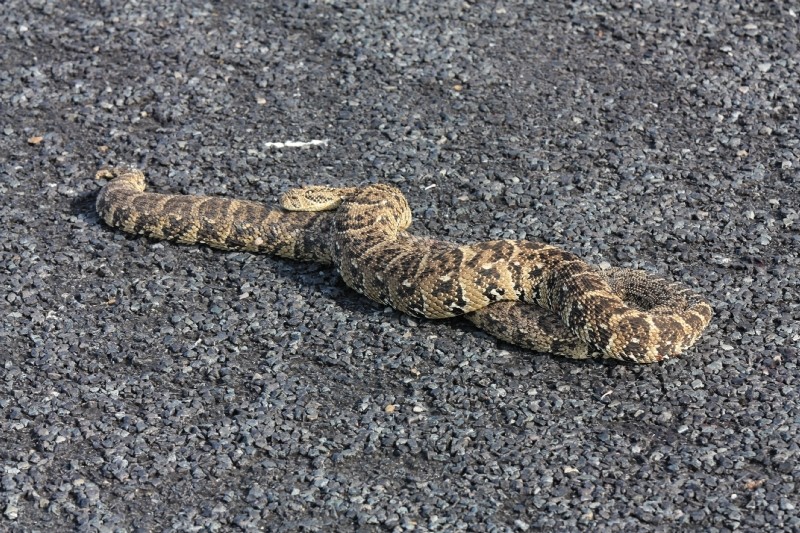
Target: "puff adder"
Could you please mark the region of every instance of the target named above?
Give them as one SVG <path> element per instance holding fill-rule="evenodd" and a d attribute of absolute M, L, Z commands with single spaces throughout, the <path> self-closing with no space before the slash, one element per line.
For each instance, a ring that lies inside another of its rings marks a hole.
<path fill-rule="evenodd" d="M 550 245 L 528 241 L 499 240 L 465 245 L 417 237 L 407 231 L 412 215 L 404 195 L 395 187 L 383 184 L 343 188 L 312 186 L 289 190 L 276 208 L 256 202 L 216 197 L 145 193 L 145 177 L 138 169 L 122 167 L 98 173 L 114 177 L 100 190 L 95 207 L 107 224 L 132 233 L 189 244 L 200 243 L 226 250 L 245 250 L 334 265 L 347 285 L 370 298 L 414 316 L 432 318 L 462 316 L 497 338 L 531 349 L 576 358 L 599 356 L 638 363 L 650 363 L 679 355 L 699 338 L 714 314 L 708 302 L 688 288 L 641 271 L 625 269 L 598 270 L 571 253 Z"/>

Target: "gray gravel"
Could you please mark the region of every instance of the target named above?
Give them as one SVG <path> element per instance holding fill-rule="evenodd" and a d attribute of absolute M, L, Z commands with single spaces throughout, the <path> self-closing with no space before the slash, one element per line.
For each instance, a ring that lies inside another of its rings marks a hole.
<path fill-rule="evenodd" d="M 795 2 L 565 2 L 393 3 L 368 7 L 338 2 L 73 2 L 7 0 L 0 5 L 0 192 L 1 360 L 0 371 L 0 529 L 12 531 L 331 531 L 335 530 L 440 531 L 800 530 L 800 412 L 798 355 L 800 340 L 800 131 L 800 10 Z M 415 208 L 414 232 L 467 241 L 501 237 L 538 239 L 563 246 L 593 263 L 645 268 L 691 285 L 712 300 L 717 317 L 686 358 L 646 367 L 562 359 L 497 342 L 463 321 L 414 321 L 353 293 L 327 267 L 133 238 L 102 225 L 94 210 L 97 168 L 124 162 L 145 167 L 156 190 L 227 195 L 268 201 L 295 183 L 395 182 Z M 278 148 L 266 142 L 329 140 L 309 148 Z"/>

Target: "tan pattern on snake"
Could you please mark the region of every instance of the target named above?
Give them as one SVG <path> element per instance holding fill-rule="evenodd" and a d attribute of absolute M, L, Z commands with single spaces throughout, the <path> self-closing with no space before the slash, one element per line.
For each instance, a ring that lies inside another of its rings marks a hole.
<path fill-rule="evenodd" d="M 113 169 L 114 178 L 101 189 L 96 202 L 97 212 L 110 225 L 132 233 L 184 243 L 203 243 L 216 248 L 261 252 L 294 259 L 334 264 L 347 285 L 370 298 L 414 316 L 433 318 L 463 316 L 496 337 L 527 348 L 577 358 L 595 355 L 638 363 L 649 363 L 677 356 L 696 341 L 714 315 L 709 303 L 687 288 L 638 270 L 614 269 L 599 271 L 570 253 L 553 246 L 527 241 L 498 240 L 465 245 L 417 237 L 406 231 L 411 222 L 411 213 L 404 195 L 394 186 L 380 184 L 357 188 L 302 187 L 285 193 L 278 208 L 254 202 L 227 198 L 146 193 L 144 175 L 134 168 Z"/>

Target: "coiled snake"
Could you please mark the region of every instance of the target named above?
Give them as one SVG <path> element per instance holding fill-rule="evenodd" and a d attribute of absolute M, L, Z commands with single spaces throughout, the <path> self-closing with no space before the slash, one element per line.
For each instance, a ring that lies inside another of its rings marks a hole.
<path fill-rule="evenodd" d="M 394 186 L 379 184 L 356 188 L 304 187 L 290 190 L 282 197 L 280 208 L 230 198 L 147 193 L 143 172 L 125 166 L 97 174 L 113 177 L 98 194 L 96 211 L 110 225 L 132 233 L 184 243 L 203 243 L 219 249 L 261 252 L 294 259 L 333 264 L 347 285 L 372 299 L 414 316 L 436 318 L 462 316 L 496 337 L 527 348 L 582 359 L 594 354 L 635 363 L 649 363 L 677 356 L 696 341 L 714 315 L 708 302 L 686 287 L 638 270 L 621 269 L 597 270 L 573 254 L 551 245 L 527 241 L 499 240 L 464 245 L 414 236 L 405 230 L 411 225 L 411 213 L 404 195 Z"/>

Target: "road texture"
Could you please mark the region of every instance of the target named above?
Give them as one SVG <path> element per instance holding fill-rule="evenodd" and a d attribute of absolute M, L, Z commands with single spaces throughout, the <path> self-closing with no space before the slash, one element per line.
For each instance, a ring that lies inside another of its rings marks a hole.
<path fill-rule="evenodd" d="M 0 193 L 0 347 L 0 529 L 4 531 L 637 531 L 799 531 L 800 278 L 800 12 L 796 2 L 462 2 L 204 2 L 7 0 L 0 5 Z M 542 240 L 575 252 L 591 263 L 643 268 L 689 285 L 709 298 L 717 315 L 701 341 L 681 359 L 649 366 L 572 361 L 501 344 L 463 321 L 414 321 L 348 290 L 329 267 L 134 238 L 103 225 L 94 210 L 97 169 L 122 162 L 145 168 L 154 190 L 225 195 L 272 202 L 296 183 L 350 185 L 382 180 L 400 186 L 414 208 L 415 233 L 468 242 L 503 237 Z"/>

